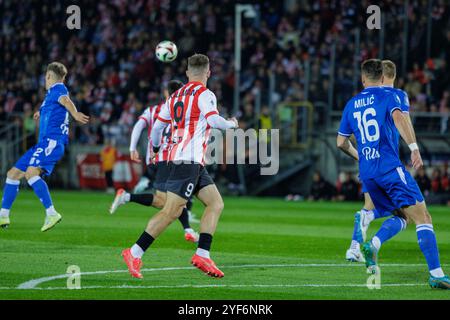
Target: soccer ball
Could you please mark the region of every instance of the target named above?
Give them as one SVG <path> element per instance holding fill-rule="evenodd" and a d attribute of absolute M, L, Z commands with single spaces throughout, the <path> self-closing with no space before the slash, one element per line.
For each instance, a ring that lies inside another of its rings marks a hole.
<path fill-rule="evenodd" d="M 178 52 L 177 46 L 172 42 L 170 41 L 161 41 L 157 46 L 155 52 L 156 53 L 156 57 L 161 61 L 166 63 L 174 61 L 176 59 Z"/>

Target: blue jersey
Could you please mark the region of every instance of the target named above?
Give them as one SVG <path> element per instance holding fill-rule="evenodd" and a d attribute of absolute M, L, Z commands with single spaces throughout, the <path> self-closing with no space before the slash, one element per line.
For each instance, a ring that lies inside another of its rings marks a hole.
<path fill-rule="evenodd" d="M 409 99 L 407 94 L 404 90 L 388 86 L 383 86 L 384 89 L 389 90 L 395 93 L 399 97 L 401 105 L 401 110 L 406 113 L 409 113 L 410 106 Z"/>
<path fill-rule="evenodd" d="M 63 83 L 57 83 L 48 89 L 48 90 L 44 100 L 40 108 L 40 125 L 39 142 L 43 141 L 48 138 L 52 139 L 64 144 L 68 144 L 69 122 L 69 114 L 66 108 L 59 103 L 59 99 L 64 96 L 68 96 L 68 91 L 66 87 Z"/>
<path fill-rule="evenodd" d="M 357 141 L 359 160 L 360 176 L 362 180 L 368 179 L 382 175 L 402 165 L 399 156 L 398 131 L 392 118 L 393 111 L 397 109 L 402 111 L 400 99 L 394 91 L 381 87 L 368 87 L 348 101 L 344 110 L 339 130 L 339 135 L 348 137 L 354 134 Z"/>

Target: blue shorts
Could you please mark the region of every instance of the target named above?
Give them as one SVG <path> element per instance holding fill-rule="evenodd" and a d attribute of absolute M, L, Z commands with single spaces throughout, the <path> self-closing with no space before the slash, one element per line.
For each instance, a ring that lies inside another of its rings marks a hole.
<path fill-rule="evenodd" d="M 370 179 L 363 180 L 363 187 L 369 194 L 376 208 L 380 213 L 393 212 L 398 209 L 409 206 L 414 205 L 418 202 L 423 202 L 424 200 L 423 196 L 416 182 L 406 169 L 403 167 L 399 167 L 388 172 L 381 176 Z"/>
<path fill-rule="evenodd" d="M 43 175 L 50 175 L 52 172 L 56 163 L 64 156 L 65 145 L 61 143 L 56 140 L 46 138 L 31 148 L 18 160 L 14 166 L 18 169 L 24 172 L 26 171 L 28 167 L 35 167 L 43 169 Z"/>

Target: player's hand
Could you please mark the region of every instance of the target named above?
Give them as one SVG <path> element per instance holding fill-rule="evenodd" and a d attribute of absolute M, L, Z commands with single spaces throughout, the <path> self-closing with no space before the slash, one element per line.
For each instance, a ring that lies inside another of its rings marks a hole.
<path fill-rule="evenodd" d="M 235 125 L 234 128 L 238 128 L 239 124 L 238 126 L 238 120 L 234 117 L 231 118 L 227 120 L 234 122 Z"/>
<path fill-rule="evenodd" d="M 40 111 L 38 111 L 34 113 L 33 118 L 35 120 L 39 120 L 40 116 Z"/>
<path fill-rule="evenodd" d="M 137 163 L 141 163 L 141 161 L 138 151 L 135 150 L 130 152 L 130 156 L 131 160 Z"/>
<path fill-rule="evenodd" d="M 411 161 L 413 166 L 415 170 L 417 170 L 423 166 L 423 162 L 421 157 L 420 152 L 419 150 L 415 150 L 411 152 Z"/>
<path fill-rule="evenodd" d="M 74 119 L 78 122 L 82 124 L 86 124 L 88 123 L 90 118 L 86 115 L 80 112 L 76 112 L 76 113 L 72 115 Z"/>

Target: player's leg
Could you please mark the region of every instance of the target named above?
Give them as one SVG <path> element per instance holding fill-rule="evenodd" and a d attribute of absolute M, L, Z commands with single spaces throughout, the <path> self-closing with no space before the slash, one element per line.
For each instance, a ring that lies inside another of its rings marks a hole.
<path fill-rule="evenodd" d="M 59 222 L 60 222 L 62 218 L 60 214 L 55 210 L 51 196 L 49 190 L 47 183 L 41 178 L 42 170 L 41 168 L 29 166 L 25 173 L 25 177 L 28 183 L 42 203 L 46 211 L 46 217 L 45 222 L 41 230 L 42 232 L 49 230 Z"/>
<path fill-rule="evenodd" d="M 0 212 L 0 227 L 5 228 L 9 227 L 10 221 L 9 217 L 10 213 L 10 210 L 16 198 L 19 191 L 20 181 L 25 175 L 25 172 L 15 167 L 13 167 L 7 172 L 7 176 L 4 187 L 3 192 L 2 202 Z"/>
<path fill-rule="evenodd" d="M 194 199 L 189 199 L 189 200 L 186 206 L 188 211 L 189 221 L 192 223 L 200 223 L 200 220 L 196 218 L 196 217 L 192 210 L 193 205 L 194 201 Z"/>
<path fill-rule="evenodd" d="M 373 273 L 377 270 L 376 265 L 377 267 L 378 253 L 383 243 L 387 241 L 406 228 L 407 224 L 407 220 L 402 215 L 396 215 L 386 220 L 385 220 L 380 228 L 373 238 L 363 244 L 363 253 L 369 273 Z M 365 180 L 367 190 L 375 206 L 378 210 L 378 212 L 396 212 L 395 205 L 389 196 L 383 189 L 383 183 L 380 185 L 375 179 Z"/>
<path fill-rule="evenodd" d="M 197 195 L 198 199 L 206 206 L 201 220 L 200 229 L 200 234 L 198 244 L 198 249 L 192 259 L 192 264 L 204 272 L 213 277 L 223 277 L 224 273 L 216 267 L 215 263 L 210 259 L 210 251 L 214 233 L 215 233 L 219 219 L 221 215 L 224 205 L 222 198 L 215 184 L 208 184 L 200 189 Z"/>
<path fill-rule="evenodd" d="M 416 230 L 419 246 L 427 262 L 430 275 L 429 282 L 430 286 L 434 288 L 450 289 L 450 280 L 444 273 L 441 267 L 438 248 L 431 217 L 427 209 L 425 202 L 419 202 L 415 205 L 403 208 L 403 212 L 416 224 Z"/>
<path fill-rule="evenodd" d="M 60 214 L 55 210 L 47 183 L 40 176 L 47 176 L 51 174 L 57 162 L 61 159 L 64 154 L 65 147 L 64 144 L 52 139 L 47 139 L 42 141 L 35 147 L 35 151 L 29 161 L 29 163 L 25 173 L 25 177 L 28 183 L 40 200 L 46 210 L 46 216 L 44 224 L 41 230 L 43 232 L 48 230 L 55 226 L 62 218 Z"/>
<path fill-rule="evenodd" d="M 346 260 L 353 262 L 364 262 L 365 260 L 360 250 L 360 244 L 366 241 L 367 230 L 371 222 L 376 219 L 382 217 L 378 212 L 374 205 L 372 200 L 365 187 L 363 183 L 364 204 L 363 208 L 355 214 L 354 224 L 354 228 L 351 242 L 350 246 L 346 253 Z M 389 212 L 389 216 L 391 215 Z"/>
<path fill-rule="evenodd" d="M 118 207 L 130 202 L 136 203 L 141 205 L 150 207 L 152 206 L 156 208 L 162 208 L 164 204 L 165 200 L 161 195 L 151 193 L 135 194 L 127 192 L 122 188 L 117 191 L 114 199 L 110 207 L 109 211 L 112 215 L 117 211 Z"/>
<path fill-rule="evenodd" d="M 138 278 L 142 278 L 140 271 L 142 264 L 141 258 L 154 241 L 173 221 L 177 219 L 186 203 L 185 199 L 172 192 L 168 192 L 166 202 L 163 208 L 154 216 L 150 220 L 145 231 L 141 235 L 133 246 L 129 249 L 123 250 L 122 255 L 132 276 Z"/>

